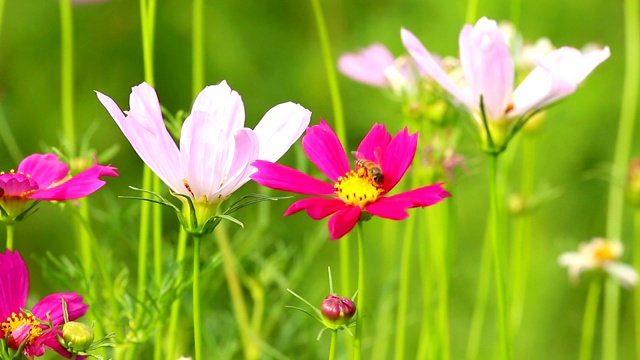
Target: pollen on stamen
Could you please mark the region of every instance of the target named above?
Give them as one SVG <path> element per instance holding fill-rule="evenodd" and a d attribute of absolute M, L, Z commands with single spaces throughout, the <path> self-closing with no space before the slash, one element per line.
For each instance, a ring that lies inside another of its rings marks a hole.
<path fill-rule="evenodd" d="M 348 171 L 344 176 L 340 176 L 334 185 L 335 195 L 349 205 L 358 206 L 362 208 L 368 204 L 377 200 L 384 190 L 371 179 L 364 171 Z"/>

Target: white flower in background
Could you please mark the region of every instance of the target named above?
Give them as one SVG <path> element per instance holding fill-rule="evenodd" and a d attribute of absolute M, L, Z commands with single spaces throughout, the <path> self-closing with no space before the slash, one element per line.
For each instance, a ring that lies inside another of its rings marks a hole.
<path fill-rule="evenodd" d="M 617 261 L 623 255 L 623 246 L 621 242 L 617 241 L 611 241 L 601 238 L 594 238 L 589 242 L 580 244 L 577 252 L 564 252 L 559 258 L 559 264 L 568 268 L 569 276 L 572 281 L 577 281 L 581 272 L 589 270 L 601 270 L 618 279 L 623 286 L 628 287 L 632 287 L 637 283 L 638 277 L 637 271 L 631 266 Z"/>

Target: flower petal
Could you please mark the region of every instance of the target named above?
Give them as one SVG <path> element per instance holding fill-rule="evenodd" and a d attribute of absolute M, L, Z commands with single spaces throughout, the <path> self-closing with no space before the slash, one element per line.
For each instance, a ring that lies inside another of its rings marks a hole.
<path fill-rule="evenodd" d="M 345 208 L 347 206 L 342 200 L 333 198 L 309 198 L 295 201 L 285 212 L 282 216 L 287 216 L 298 212 L 304 209 L 310 217 L 315 220 L 319 220 L 340 210 Z"/>
<path fill-rule="evenodd" d="M 281 158 L 298 139 L 309 124 L 311 112 L 300 105 L 290 102 L 277 105 L 268 111 L 257 125 L 254 130 L 259 140 L 260 146 L 260 150 L 259 159 L 274 162 Z"/>
<path fill-rule="evenodd" d="M 350 168 L 345 151 L 335 133 L 327 123 L 321 120 L 319 124 L 308 128 L 306 134 L 303 138 L 302 143 L 303 148 L 308 157 L 316 166 L 321 171 L 330 179 L 334 182 L 337 182 L 338 177 L 342 176 L 350 170 Z"/>
<path fill-rule="evenodd" d="M 244 127 L 245 115 L 244 105 L 240 96 L 237 92 L 232 90 L 225 80 L 219 84 L 205 87 L 199 94 L 193 104 L 192 112 L 204 112 L 213 118 L 220 122 L 222 128 L 226 138 L 230 138 L 235 132 Z"/>
<path fill-rule="evenodd" d="M 411 202 L 412 206 L 410 207 L 424 207 L 433 205 L 452 195 L 442 188 L 442 182 L 437 184 L 429 185 L 397 194 L 387 198 L 389 199 L 396 200 L 405 200 Z"/>
<path fill-rule="evenodd" d="M 238 131 L 235 135 L 233 141 L 233 156 L 227 176 L 224 183 L 220 189 L 220 195 L 224 198 L 228 197 L 236 190 L 250 180 L 249 175 L 256 170 L 251 164 L 258 158 L 260 150 L 260 145 L 258 137 L 253 130 L 245 128 Z"/>
<path fill-rule="evenodd" d="M 391 141 L 391 137 L 383 124 L 378 124 L 376 123 L 362 140 L 357 150 L 358 154 L 368 160 L 373 161 L 376 163 L 381 164 L 385 154 L 388 145 Z"/>
<path fill-rule="evenodd" d="M 69 166 L 58 159 L 57 155 L 51 153 L 49 154 L 34 154 L 30 155 L 23 160 L 18 167 L 17 172 L 26 174 L 35 181 L 40 189 L 45 188 L 65 178 L 69 173 Z"/>
<path fill-rule="evenodd" d="M 56 337 L 58 335 L 62 337 L 62 331 L 58 329 L 52 329 L 43 334 L 37 338 L 31 346 L 25 350 L 29 356 L 42 356 L 42 355 L 47 347 L 55 351 L 62 356 L 66 358 L 71 358 L 72 354 L 59 343 Z M 79 360 L 85 358 L 84 356 L 78 356 L 75 358 Z"/>
<path fill-rule="evenodd" d="M 13 252 L 7 249 L 5 253 L 0 253 L 0 288 L 0 319 L 4 320 L 11 315 L 12 312 L 18 312 L 21 308 L 25 308 L 29 289 L 29 277 L 26 265 L 20 254 L 17 250 Z"/>
<path fill-rule="evenodd" d="M 130 96 L 130 109 L 126 118 L 114 101 L 106 95 L 96 92 L 99 100 L 105 107 L 140 157 L 163 182 L 176 192 L 181 192 L 183 175 L 181 171 L 179 154 L 177 146 L 169 134 L 163 120 L 158 99 L 154 89 L 145 82 L 132 88 L 132 92 Z"/>
<path fill-rule="evenodd" d="M 105 166 L 94 164 L 93 166 L 79 173 L 70 179 L 60 184 L 47 189 L 38 190 L 30 194 L 27 198 L 40 200 L 57 201 L 72 200 L 84 197 L 93 193 L 102 187 L 107 182 L 99 178 L 102 176 L 110 176 L 115 177 L 119 176 L 115 168 L 109 165 Z"/>
<path fill-rule="evenodd" d="M 638 281 L 638 274 L 634 267 L 628 265 L 623 263 L 617 262 L 608 262 L 603 266 L 606 272 L 618 279 L 623 286 L 628 288 L 636 285 Z"/>
<path fill-rule="evenodd" d="M 36 181 L 24 174 L 20 173 L 8 173 L 0 174 L 0 188 L 2 191 L 2 195 L 7 196 L 21 197 L 29 193 L 33 190 L 37 190 L 39 187 Z"/>
<path fill-rule="evenodd" d="M 417 147 L 417 143 L 418 137 L 417 133 L 412 135 L 408 135 L 408 129 L 405 127 L 392 139 L 387 148 L 381 165 L 384 176 L 384 185 L 385 192 L 391 191 L 397 184 L 405 174 L 415 155 Z"/>
<path fill-rule="evenodd" d="M 339 70 L 345 75 L 359 82 L 373 86 L 382 87 L 388 87 L 389 83 L 385 74 L 385 68 L 394 66 L 395 59 L 392 54 L 384 45 L 375 43 L 357 53 L 346 53 L 340 56 L 338 63 Z"/>
<path fill-rule="evenodd" d="M 361 213 L 360 207 L 356 206 L 347 206 L 333 215 L 330 219 L 328 223 L 328 228 L 331 236 L 331 240 L 335 240 L 339 239 L 345 235 L 353 229 L 357 223 L 360 217 Z"/>
<path fill-rule="evenodd" d="M 47 321 L 47 315 L 50 318 L 53 325 L 59 325 L 64 323 L 64 317 L 62 303 L 62 299 L 64 299 L 67 305 L 67 309 L 70 321 L 74 321 L 85 314 L 89 306 L 83 302 L 83 297 L 74 292 L 70 293 L 56 293 L 48 295 L 42 299 L 33 307 L 31 311 L 34 316 L 40 320 Z"/>
<path fill-rule="evenodd" d="M 365 207 L 365 211 L 373 215 L 393 220 L 402 220 L 409 216 L 406 209 L 414 207 L 412 201 L 402 198 L 397 198 L 383 197 Z"/>
<path fill-rule="evenodd" d="M 459 37 L 460 55 L 460 62 L 472 95 L 472 101 L 476 104 L 480 105 L 480 97 L 482 96 L 486 113 L 489 118 L 497 120 L 503 118 L 513 92 L 514 72 L 513 60 L 508 46 L 495 21 L 482 17 L 473 28 L 467 24 L 461 32 Z"/>
<path fill-rule="evenodd" d="M 415 61 L 421 71 L 425 72 L 436 81 L 458 101 L 472 111 L 477 111 L 479 103 L 474 102 L 470 93 L 460 88 L 449 76 L 422 44 L 410 31 L 403 28 L 401 31 L 401 36 L 403 44 Z"/>
<path fill-rule="evenodd" d="M 256 168 L 257 172 L 250 175 L 249 177 L 261 185 L 269 188 L 301 194 L 314 195 L 331 195 L 335 192 L 333 185 L 319 180 L 297 170 L 282 165 L 260 160 L 258 160 L 252 163 L 252 166 Z"/>

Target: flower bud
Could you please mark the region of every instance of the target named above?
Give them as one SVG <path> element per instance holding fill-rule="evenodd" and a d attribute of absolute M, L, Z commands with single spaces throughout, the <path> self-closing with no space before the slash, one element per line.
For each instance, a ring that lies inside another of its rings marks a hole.
<path fill-rule="evenodd" d="M 331 323 L 337 325 L 344 325 L 352 318 L 356 311 L 356 307 L 354 303 L 351 299 L 333 294 L 329 294 L 322 303 L 320 308 L 324 318 Z"/>
<path fill-rule="evenodd" d="M 86 351 L 90 346 L 93 342 L 94 338 L 94 334 L 92 328 L 87 325 L 83 323 L 77 322 L 69 322 L 64 324 L 63 329 L 63 338 L 66 344 L 70 344 L 72 348 L 73 352 L 79 352 Z"/>
<path fill-rule="evenodd" d="M 628 178 L 627 189 L 628 197 L 631 202 L 634 206 L 640 207 L 640 158 L 634 158 L 631 162 L 628 172 Z"/>

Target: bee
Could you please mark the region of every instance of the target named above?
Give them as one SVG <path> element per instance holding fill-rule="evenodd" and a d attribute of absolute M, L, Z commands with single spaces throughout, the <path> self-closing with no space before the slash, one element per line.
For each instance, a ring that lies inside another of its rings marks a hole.
<path fill-rule="evenodd" d="M 359 167 L 365 171 L 367 176 L 371 178 L 374 182 L 376 184 L 380 186 L 384 183 L 384 174 L 379 164 L 365 158 L 357 151 L 352 152 L 355 158 L 355 165 Z"/>

